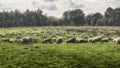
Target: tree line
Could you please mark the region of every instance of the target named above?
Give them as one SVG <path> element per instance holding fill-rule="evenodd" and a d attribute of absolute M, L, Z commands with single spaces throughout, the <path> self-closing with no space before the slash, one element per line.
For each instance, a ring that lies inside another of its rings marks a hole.
<path fill-rule="evenodd" d="M 53 16 L 48 16 L 45 14 L 43 14 L 42 10 L 39 9 L 35 11 L 31 11 L 28 9 L 24 12 L 22 13 L 18 10 L 7 12 L 9 11 L 6 11 L 0 12 L 0 27 L 21 27 L 36 26 L 120 26 L 120 8 L 116 8 L 114 9 L 110 7 L 108 8 L 107 8 L 103 16 L 102 14 L 98 12 L 86 15 L 84 13 L 81 9 L 69 10 L 64 12 L 62 18 L 59 19 Z"/>

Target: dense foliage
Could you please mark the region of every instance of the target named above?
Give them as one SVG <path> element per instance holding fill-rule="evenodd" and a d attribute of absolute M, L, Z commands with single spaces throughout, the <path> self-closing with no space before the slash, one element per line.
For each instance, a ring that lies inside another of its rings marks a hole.
<path fill-rule="evenodd" d="M 27 9 L 26 11 L 22 13 L 18 10 L 7 12 L 9 11 L 6 11 L 0 12 L 0 27 L 18 27 L 19 25 L 19 27 L 23 26 L 21 27 L 26 26 L 26 27 L 29 26 L 63 26 L 61 25 L 66 26 L 71 26 L 69 25 L 79 26 L 84 26 L 82 25 L 91 26 L 120 26 L 120 8 L 116 8 L 114 9 L 110 7 L 105 11 L 104 15 L 103 15 L 100 13 L 99 12 L 92 14 L 85 15 L 83 11 L 79 9 L 72 10 L 66 11 L 63 13 L 63 17 L 59 19 L 55 17 L 52 16 L 48 17 L 48 16 L 43 14 L 42 12 L 43 11 L 39 9 L 35 11 L 31 11 Z"/>

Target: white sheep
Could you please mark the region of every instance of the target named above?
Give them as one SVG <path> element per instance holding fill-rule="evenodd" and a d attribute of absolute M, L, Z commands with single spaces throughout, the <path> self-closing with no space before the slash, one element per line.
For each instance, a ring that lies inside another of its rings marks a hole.
<path fill-rule="evenodd" d="M 79 43 L 87 43 L 88 41 L 88 39 L 81 38 L 76 40 L 78 44 Z"/>
<path fill-rule="evenodd" d="M 90 37 L 89 42 L 95 43 L 96 42 L 101 42 L 102 40 L 102 36 L 96 36 L 98 37 L 91 38 Z"/>
<path fill-rule="evenodd" d="M 21 41 L 19 42 L 24 43 L 32 43 L 33 42 L 33 38 L 31 37 L 25 37 L 19 40 Z"/>
<path fill-rule="evenodd" d="M 61 37 L 58 38 L 56 43 L 62 43 L 63 42 L 63 38 Z"/>
<path fill-rule="evenodd" d="M 110 39 L 108 38 L 102 38 L 101 42 L 109 42 Z"/>
<path fill-rule="evenodd" d="M 9 39 L 7 38 L 1 38 L 1 41 L 4 42 L 9 42 Z"/>
<path fill-rule="evenodd" d="M 120 44 L 120 37 L 116 38 L 114 38 L 113 41 L 118 44 Z"/>
<path fill-rule="evenodd" d="M 10 43 L 14 43 L 15 42 L 14 39 L 10 39 L 9 41 Z"/>

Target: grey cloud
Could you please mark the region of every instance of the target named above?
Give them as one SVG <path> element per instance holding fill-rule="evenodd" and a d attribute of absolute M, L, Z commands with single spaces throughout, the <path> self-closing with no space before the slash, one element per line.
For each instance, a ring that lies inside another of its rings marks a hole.
<path fill-rule="evenodd" d="M 57 10 L 58 9 L 56 5 L 52 4 L 48 6 L 42 6 L 43 9 L 50 10 L 50 11 Z"/>
<path fill-rule="evenodd" d="M 63 3 L 69 6 L 68 7 L 68 8 L 72 8 L 76 9 L 77 8 L 81 8 L 85 7 L 85 5 L 80 3 L 75 2 L 71 0 L 70 0 L 66 2 Z"/>
<path fill-rule="evenodd" d="M 38 3 L 34 1 L 32 1 L 32 5 L 36 7 L 39 7 L 39 3 Z"/>
<path fill-rule="evenodd" d="M 13 9 L 11 7 L 7 7 L 4 5 L 0 3 L 0 10 L 8 10 L 6 11 Z"/>
<path fill-rule="evenodd" d="M 82 8 L 86 6 L 82 4 L 75 4 L 70 6 L 72 8 Z"/>
<path fill-rule="evenodd" d="M 120 0 L 12 0 L 13 1 L 5 0 L 1 0 L 0 5 L 0 10 L 4 9 L 5 10 L 10 10 L 12 7 L 12 10 L 16 9 L 17 8 L 18 8 L 22 11 L 24 11 L 24 9 L 28 9 L 28 8 L 32 10 L 35 9 L 39 8 L 44 11 L 46 11 L 43 13 L 48 13 L 48 15 L 54 15 L 58 16 L 62 15 L 62 14 L 65 10 L 72 9 L 77 9 L 75 8 L 80 9 L 78 8 L 82 9 L 85 13 L 91 13 L 99 11 L 102 13 L 104 13 L 104 11 L 105 11 L 107 7 L 114 7 L 112 8 L 119 7 L 120 5 Z M 19 1 L 21 2 L 18 4 L 23 4 L 21 5 L 17 5 Z M 51 13 L 54 11 L 54 14 Z M 9 8 L 10 6 L 11 8 Z"/>
<path fill-rule="evenodd" d="M 60 1 L 58 0 L 45 0 L 43 1 L 49 2 Z"/>
<path fill-rule="evenodd" d="M 7 7 L 2 10 L 11 10 L 13 8 Z"/>
<path fill-rule="evenodd" d="M 118 6 L 119 8 L 120 4 L 120 0 L 109 0 L 105 2 L 107 3 L 105 4 L 108 4 L 110 6 Z"/>
<path fill-rule="evenodd" d="M 120 0 L 108 0 L 105 2 L 110 3 L 116 3 L 116 2 L 120 3 Z"/>
<path fill-rule="evenodd" d="M 0 10 L 7 10 L 8 11 L 13 9 L 9 7 L 8 7 L 0 7 Z"/>
<path fill-rule="evenodd" d="M 38 5 L 40 4 L 34 1 L 32 1 L 32 4 L 34 5 Z"/>
<path fill-rule="evenodd" d="M 69 6 L 71 8 L 81 8 L 86 7 L 84 6 L 86 5 L 82 4 L 70 3 Z"/>
<path fill-rule="evenodd" d="M 32 1 L 32 5 L 38 8 L 40 8 L 44 10 L 49 10 L 54 11 L 52 10 L 57 10 L 57 6 L 55 4 L 45 5 L 40 5 L 38 2 Z M 48 1 L 52 1 L 54 0 L 50 0 Z"/>

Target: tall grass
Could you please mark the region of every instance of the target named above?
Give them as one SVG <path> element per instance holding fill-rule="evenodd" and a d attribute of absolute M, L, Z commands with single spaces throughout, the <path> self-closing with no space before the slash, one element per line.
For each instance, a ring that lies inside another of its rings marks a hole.
<path fill-rule="evenodd" d="M 59 44 L 52 44 L 46 45 L 48 44 L 34 44 L 26 45 L 5 43 L 1 43 L 0 46 L 0 67 L 3 68 L 16 68 L 14 67 L 21 68 L 119 68 L 120 64 L 120 46 L 113 43 L 114 42 L 111 42 L 107 43 L 102 43 L 104 44 L 99 43 L 93 44 L 89 43 L 85 44 L 65 44 L 67 43 Z"/>
<path fill-rule="evenodd" d="M 89 34 L 87 35 L 92 35 L 92 33 L 89 33 L 88 29 L 92 30 L 97 28 L 96 33 L 100 32 L 97 30 L 100 30 L 104 32 L 108 31 L 108 32 L 116 30 L 119 30 L 119 27 L 114 28 L 110 27 L 71 27 L 38 27 L 30 28 L 32 27 L 27 28 L 25 27 L 23 28 L 0 28 L 0 35 L 3 35 L 7 36 L 9 38 L 14 38 L 17 36 L 11 36 L 11 33 L 18 33 L 21 31 L 25 31 L 25 34 L 22 34 L 22 36 L 32 36 L 32 37 L 37 39 L 38 40 L 37 43 L 29 44 L 22 44 L 17 42 L 13 43 L 0 42 L 0 68 L 119 68 L 120 66 L 120 45 L 113 43 L 115 42 L 101 43 L 93 43 L 95 44 L 89 43 L 73 44 L 69 44 L 65 43 L 66 42 L 67 39 L 65 38 L 68 36 L 72 36 L 74 33 L 77 37 L 81 37 L 81 35 L 85 32 L 78 32 L 81 31 L 86 31 L 85 33 Z M 49 37 L 51 37 L 51 33 L 56 34 L 54 33 L 58 32 L 62 33 L 65 32 L 65 34 L 61 34 L 56 37 L 60 37 L 59 36 L 65 37 L 64 41 L 65 42 L 61 44 L 55 44 L 57 43 L 49 44 L 41 44 L 41 42 L 44 38 L 44 36 Z M 112 36 L 117 35 L 118 37 L 118 34 L 115 34 L 113 31 L 111 34 Z M 40 36 L 37 36 L 35 35 L 38 34 L 40 34 Z M 68 32 L 67 31 L 67 30 L 73 30 Z M 35 33 L 37 34 L 31 34 L 34 33 Z M 2 36 L 0 37 L 1 38 Z"/>

